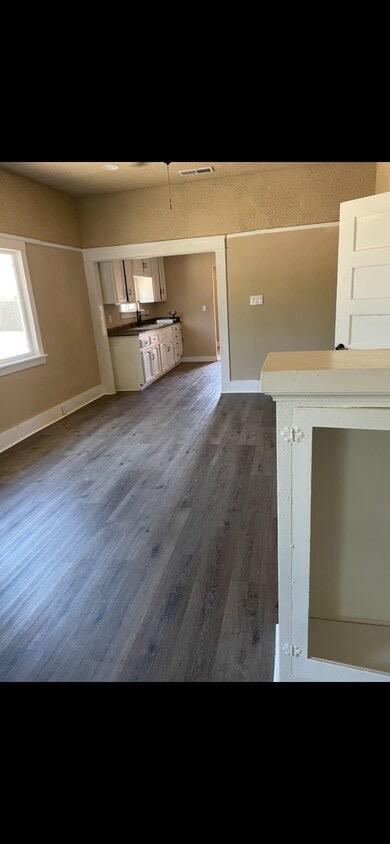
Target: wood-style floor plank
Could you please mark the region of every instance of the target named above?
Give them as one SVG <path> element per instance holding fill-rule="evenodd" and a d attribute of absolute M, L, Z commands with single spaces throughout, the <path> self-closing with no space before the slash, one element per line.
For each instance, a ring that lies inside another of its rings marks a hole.
<path fill-rule="evenodd" d="M 132 681 L 249 682 L 272 681 L 276 614 L 276 519 L 274 406 L 270 399 L 257 394 L 219 395 L 220 364 L 183 364 L 141 393 L 124 393 L 100 399 L 0 455 L 0 680 L 57 682 Z"/>

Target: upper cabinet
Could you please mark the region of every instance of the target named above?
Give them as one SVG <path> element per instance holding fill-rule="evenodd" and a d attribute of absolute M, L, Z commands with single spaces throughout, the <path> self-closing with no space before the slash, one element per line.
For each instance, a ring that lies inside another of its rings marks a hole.
<path fill-rule="evenodd" d="M 129 259 L 125 259 L 123 262 L 126 282 L 127 294 L 127 301 L 133 303 L 137 301 L 136 296 L 136 292 L 135 288 L 134 279 L 133 261 Z"/>
<path fill-rule="evenodd" d="M 133 303 L 136 301 L 131 261 L 125 260 L 113 260 L 99 263 L 103 304 L 120 304 Z"/>
<path fill-rule="evenodd" d="M 132 265 L 134 274 L 134 283 L 136 294 L 136 300 L 142 303 L 151 303 L 161 301 L 165 301 L 167 297 L 164 266 L 163 258 L 149 258 L 147 259 L 137 259 L 132 261 Z"/>
<path fill-rule="evenodd" d="M 103 300 L 104 304 L 124 304 L 130 302 L 150 303 L 167 300 L 165 273 L 163 258 L 148 258 L 146 259 L 132 259 L 107 261 L 99 263 Z"/>
<path fill-rule="evenodd" d="M 165 273 L 164 258 L 159 258 L 157 259 L 159 275 L 160 297 L 161 302 L 167 300 L 166 284 Z"/>

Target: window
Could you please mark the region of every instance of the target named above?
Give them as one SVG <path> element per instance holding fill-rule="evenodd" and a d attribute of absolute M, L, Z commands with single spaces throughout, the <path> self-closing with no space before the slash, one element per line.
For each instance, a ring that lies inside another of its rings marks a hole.
<path fill-rule="evenodd" d="M 46 357 L 43 352 L 33 297 L 28 274 L 24 243 L 0 237 L 0 375 L 45 362 Z"/>

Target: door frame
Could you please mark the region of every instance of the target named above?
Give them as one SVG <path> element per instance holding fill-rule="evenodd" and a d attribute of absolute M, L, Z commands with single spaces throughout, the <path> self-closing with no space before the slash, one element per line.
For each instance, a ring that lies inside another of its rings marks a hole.
<path fill-rule="evenodd" d="M 102 384 L 107 394 L 116 393 L 107 332 L 104 314 L 104 308 L 100 286 L 97 262 L 117 259 L 155 257 L 164 257 L 211 252 L 215 253 L 221 364 L 221 393 L 231 392 L 227 286 L 226 260 L 226 235 L 211 237 L 200 237 L 112 246 L 83 249 L 83 257 L 91 310 L 93 328 L 97 351 Z"/>

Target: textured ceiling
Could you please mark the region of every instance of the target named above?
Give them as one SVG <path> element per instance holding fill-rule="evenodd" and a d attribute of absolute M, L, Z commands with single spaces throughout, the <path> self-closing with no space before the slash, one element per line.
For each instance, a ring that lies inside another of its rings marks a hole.
<path fill-rule="evenodd" d="M 154 162 L 135 167 L 132 162 L 114 162 L 121 166 L 118 170 L 108 171 L 103 168 L 104 162 L 0 162 L 0 166 L 7 170 L 33 179 L 43 184 L 77 195 L 97 194 L 128 190 L 166 184 L 167 180 L 167 167 L 161 162 Z M 173 162 L 169 168 L 172 183 L 213 179 L 249 173 L 254 173 L 273 168 L 288 166 L 288 162 Z M 179 176 L 179 170 L 201 167 L 212 164 L 216 172 L 209 175 Z"/>

